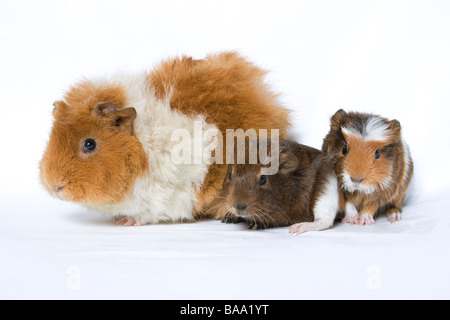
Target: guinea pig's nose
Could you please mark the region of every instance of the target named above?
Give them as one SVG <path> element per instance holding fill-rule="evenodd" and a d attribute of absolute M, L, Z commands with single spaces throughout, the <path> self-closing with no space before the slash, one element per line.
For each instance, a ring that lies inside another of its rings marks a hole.
<path fill-rule="evenodd" d="M 245 211 L 247 207 L 247 205 L 245 204 L 239 204 L 233 203 L 233 207 L 239 211 Z"/>
<path fill-rule="evenodd" d="M 352 177 L 350 177 L 352 182 L 356 184 L 359 184 L 363 182 L 364 180 L 364 178 L 360 179 L 356 179 Z"/>
<path fill-rule="evenodd" d="M 57 193 L 59 193 L 63 191 L 64 187 L 65 186 L 57 185 L 55 186 L 54 186 L 53 190 Z"/>

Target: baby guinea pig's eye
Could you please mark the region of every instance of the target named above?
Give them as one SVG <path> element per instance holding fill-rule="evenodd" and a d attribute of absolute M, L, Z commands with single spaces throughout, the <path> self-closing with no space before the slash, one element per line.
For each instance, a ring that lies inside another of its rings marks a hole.
<path fill-rule="evenodd" d="M 342 153 L 344 156 L 348 154 L 348 146 L 346 145 L 345 144 L 342 150 Z"/>
<path fill-rule="evenodd" d="M 90 154 L 96 151 L 97 149 L 97 142 L 95 139 L 89 138 L 85 140 L 84 140 L 82 145 L 83 151 L 86 154 Z"/>
<path fill-rule="evenodd" d="M 265 175 L 261 175 L 259 182 L 260 187 L 261 186 L 266 184 L 267 180 L 267 176 Z"/>
<path fill-rule="evenodd" d="M 375 153 L 375 158 L 377 161 L 380 157 L 380 152 L 378 148 Z"/>

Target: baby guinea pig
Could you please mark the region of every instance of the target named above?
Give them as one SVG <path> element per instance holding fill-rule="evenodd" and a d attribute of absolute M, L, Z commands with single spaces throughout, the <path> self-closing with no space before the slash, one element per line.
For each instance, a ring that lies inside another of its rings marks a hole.
<path fill-rule="evenodd" d="M 336 160 L 335 169 L 339 183 L 340 197 L 340 211 L 345 213 L 344 223 L 363 225 L 374 225 L 374 216 L 377 211 L 385 211 L 391 223 L 400 221 L 403 201 L 413 173 L 413 162 L 407 145 L 402 139 L 400 123 L 396 120 L 389 121 L 388 119 L 372 114 L 351 112 L 348 113 L 341 109 L 331 118 L 330 131 L 324 140 L 322 150 L 334 155 Z"/>
<path fill-rule="evenodd" d="M 233 223 L 246 222 L 249 229 L 261 229 L 291 225 L 290 232 L 296 234 L 300 234 L 308 231 L 329 229 L 332 225 L 338 212 L 338 197 L 337 180 L 334 173 L 332 159 L 326 154 L 316 149 L 289 141 L 282 140 L 279 144 L 279 171 L 274 175 L 267 175 L 261 174 L 261 169 L 265 167 L 258 158 L 258 164 L 237 164 L 229 165 L 228 173 L 224 180 L 223 187 L 224 196 L 220 210 L 225 214 L 224 223 Z M 269 142 L 267 150 L 271 150 Z"/>

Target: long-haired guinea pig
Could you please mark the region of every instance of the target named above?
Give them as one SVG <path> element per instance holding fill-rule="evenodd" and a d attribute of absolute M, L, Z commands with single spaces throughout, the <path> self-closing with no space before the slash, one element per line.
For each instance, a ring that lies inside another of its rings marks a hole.
<path fill-rule="evenodd" d="M 331 118 L 330 131 L 324 140 L 322 150 L 334 154 L 336 161 L 335 170 L 339 181 L 340 199 L 340 211 L 346 213 L 343 222 L 361 225 L 374 225 L 374 215 L 379 211 L 384 211 L 392 223 L 400 220 L 404 198 L 413 174 L 413 162 L 407 145 L 402 139 L 400 122 L 396 120 L 391 120 L 372 114 L 352 112 L 348 113 L 341 109 Z"/>
<path fill-rule="evenodd" d="M 212 207 L 216 205 L 227 170 L 227 165 L 188 158 L 193 161 L 173 162 L 173 152 L 180 143 L 180 136 L 173 136 L 175 132 L 187 133 L 187 138 L 193 137 L 189 147 L 194 149 L 210 146 L 207 139 L 195 139 L 196 134 L 213 129 L 225 135 L 226 129 L 278 129 L 280 137 L 284 137 L 290 124 L 289 111 L 280 105 L 276 96 L 265 83 L 265 72 L 233 51 L 208 56 L 202 60 L 194 60 L 188 57 L 175 58 L 164 61 L 152 71 L 129 75 L 124 74 L 96 79 L 82 81 L 68 90 L 62 100 L 55 102 L 53 111 L 54 121 L 47 147 L 40 164 L 40 175 L 42 183 L 50 194 L 61 199 L 78 203 L 92 209 L 110 214 L 124 225 L 138 225 L 152 223 L 191 220 L 200 217 L 213 217 Z"/>
<path fill-rule="evenodd" d="M 224 197 L 219 209 L 224 216 L 223 222 L 228 223 L 246 222 L 249 229 L 262 229 L 274 227 L 291 226 L 290 232 L 298 235 L 307 231 L 328 229 L 332 226 L 338 211 L 338 196 L 337 181 L 333 169 L 333 158 L 317 149 L 286 140 L 279 143 L 279 171 L 273 175 L 265 175 L 262 169 L 268 166 L 259 161 L 255 164 L 237 164 L 229 165 L 228 173 L 224 180 L 223 187 Z"/>

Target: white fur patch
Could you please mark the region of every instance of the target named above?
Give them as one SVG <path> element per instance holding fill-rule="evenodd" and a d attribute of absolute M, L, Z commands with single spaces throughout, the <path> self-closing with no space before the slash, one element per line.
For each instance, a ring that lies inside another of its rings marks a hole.
<path fill-rule="evenodd" d="M 403 173 L 403 184 L 406 185 L 410 177 L 409 178 L 409 173 L 411 169 L 412 165 L 412 158 L 410 153 L 410 149 L 408 145 L 404 142 L 406 141 L 402 141 L 402 142 L 404 149 L 404 153 L 405 169 Z"/>
<path fill-rule="evenodd" d="M 201 122 L 206 131 L 216 127 L 205 122 L 201 115 L 191 119 L 185 115 L 171 109 L 168 96 L 165 100 L 157 99 L 152 88 L 148 86 L 146 73 L 136 75 L 122 76 L 99 80 L 94 83 L 99 87 L 123 86 L 128 97 L 124 107 L 134 107 L 137 112 L 137 117 L 134 123 L 134 132 L 143 146 L 148 158 L 148 172 L 137 179 L 130 194 L 120 204 L 112 205 L 87 205 L 92 209 L 118 216 L 133 218 L 140 224 L 157 223 L 163 221 L 178 221 L 182 219 L 193 219 L 192 212 L 195 199 L 194 187 L 201 186 L 208 171 L 208 164 L 173 164 L 171 157 L 171 151 L 178 142 L 171 139 L 172 132 L 177 129 L 183 129 L 189 131 L 194 137 L 194 121 Z"/>
<path fill-rule="evenodd" d="M 351 127 L 342 127 L 343 133 L 347 135 L 354 135 L 361 139 L 365 141 L 378 141 L 383 142 L 389 140 L 389 126 L 378 117 L 370 117 L 365 124 L 362 132 L 361 132 L 355 128 Z"/>
<path fill-rule="evenodd" d="M 339 209 L 339 204 L 338 183 L 337 178 L 333 175 L 332 175 L 325 186 L 323 193 L 319 198 L 316 203 L 313 210 L 315 220 L 320 220 L 325 221 L 331 225 L 332 225 Z"/>
<path fill-rule="evenodd" d="M 371 194 L 375 191 L 375 187 L 370 185 L 366 185 L 362 183 L 357 184 L 357 183 L 352 182 L 351 179 L 350 175 L 345 171 L 340 175 L 341 180 L 343 183 L 344 187 L 348 192 L 353 193 L 357 191 L 367 194 Z"/>
<path fill-rule="evenodd" d="M 349 202 L 346 203 L 345 216 L 345 220 L 350 220 L 358 216 L 358 211 L 354 204 Z"/>
<path fill-rule="evenodd" d="M 382 190 L 390 186 L 392 182 L 392 168 L 391 166 L 390 171 L 390 172 L 387 178 L 379 184 L 372 185 L 368 185 L 363 183 L 354 183 L 351 179 L 350 175 L 345 171 L 340 175 L 341 180 L 343 183 L 344 187 L 348 192 L 353 193 L 357 191 L 368 195 L 372 194 L 376 191 L 378 190 Z"/>

